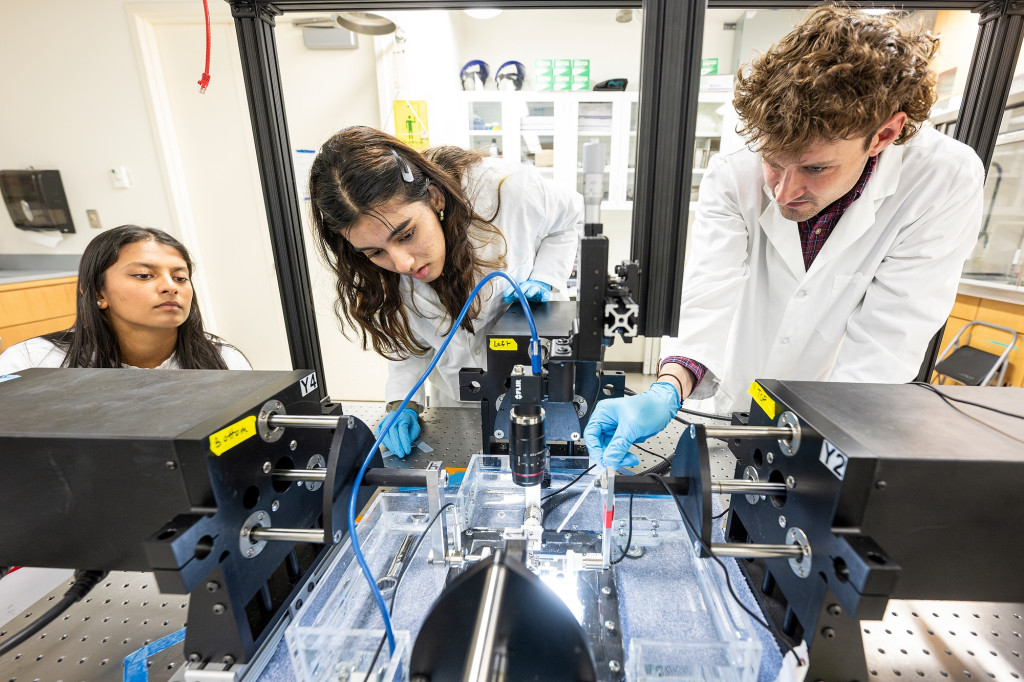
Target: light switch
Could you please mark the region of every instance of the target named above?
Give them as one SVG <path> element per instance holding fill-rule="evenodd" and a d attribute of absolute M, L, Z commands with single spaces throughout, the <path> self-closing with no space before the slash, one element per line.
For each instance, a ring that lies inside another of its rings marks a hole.
<path fill-rule="evenodd" d="M 91 228 L 98 229 L 103 228 L 98 215 L 98 211 L 89 208 L 86 212 L 89 223 Z"/>

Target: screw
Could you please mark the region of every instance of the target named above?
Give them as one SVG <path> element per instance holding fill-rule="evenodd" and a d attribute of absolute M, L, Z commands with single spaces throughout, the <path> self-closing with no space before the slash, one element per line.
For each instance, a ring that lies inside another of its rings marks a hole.
<path fill-rule="evenodd" d="M 616 627 L 614 622 L 610 620 L 606 620 L 604 623 L 604 627 L 609 631 L 612 632 L 614 631 Z"/>
<path fill-rule="evenodd" d="M 176 462 L 169 460 L 165 462 L 165 467 L 169 470 L 174 470 L 178 467 L 177 466 Z"/>
<path fill-rule="evenodd" d="M 842 608 L 837 604 L 832 604 L 827 607 L 827 611 L 830 615 L 834 616 L 838 616 L 842 614 Z"/>
<path fill-rule="evenodd" d="M 494 437 L 499 439 L 503 439 L 505 434 L 502 430 L 499 429 L 494 431 Z"/>
<path fill-rule="evenodd" d="M 254 554 L 254 550 L 250 548 L 249 550 L 248 548 L 246 555 L 251 558 Z"/>
<path fill-rule="evenodd" d="M 222 664 L 229 666 L 234 665 L 235 659 L 232 655 L 228 654 L 222 658 Z"/>
<path fill-rule="evenodd" d="M 266 412 L 265 411 L 261 411 L 259 414 L 259 419 L 261 420 L 265 420 L 267 416 Z"/>
<path fill-rule="evenodd" d="M 601 588 L 601 590 L 602 594 L 606 595 L 610 595 L 612 591 L 610 587 L 606 586 Z"/>
<path fill-rule="evenodd" d="M 335 544 L 339 543 L 342 537 L 342 533 L 340 530 L 336 530 L 333 536 L 333 541 Z"/>
<path fill-rule="evenodd" d="M 766 462 L 770 464 L 774 462 L 774 455 L 772 452 L 768 452 L 766 456 Z"/>
<path fill-rule="evenodd" d="M 215 581 L 210 581 L 206 583 L 206 589 L 212 593 L 218 591 L 220 588 L 220 584 Z"/>
<path fill-rule="evenodd" d="M 620 663 L 616 660 L 609 660 L 609 667 L 610 671 L 615 672 L 619 672 L 621 668 Z"/>
<path fill-rule="evenodd" d="M 658 537 L 658 534 L 656 529 L 652 529 L 651 533 L 651 537 Z"/>
<path fill-rule="evenodd" d="M 784 515 L 780 515 L 778 520 L 780 527 L 786 528 L 787 519 Z"/>
<path fill-rule="evenodd" d="M 654 519 L 652 520 L 651 520 L 650 524 L 652 528 L 658 528 L 659 524 L 658 520 Z"/>
<path fill-rule="evenodd" d="M 824 638 L 829 639 L 834 639 L 836 636 L 836 631 L 831 627 L 826 627 L 821 630 L 821 634 Z"/>
<path fill-rule="evenodd" d="M 271 462 L 267 461 L 263 465 L 262 469 L 264 473 L 268 473 L 272 470 L 272 466 Z"/>
<path fill-rule="evenodd" d="M 201 661 L 201 655 L 197 652 L 193 652 L 188 655 L 188 661 L 195 663 Z"/>
<path fill-rule="evenodd" d="M 260 512 L 257 517 L 259 521 L 260 520 L 264 520 L 265 516 L 265 514 L 264 512 Z"/>
<path fill-rule="evenodd" d="M 564 539 L 568 541 L 569 540 L 570 540 L 572 536 L 571 533 L 564 533 Z"/>
<path fill-rule="evenodd" d="M 294 452 L 297 448 L 297 442 L 296 440 L 292 440 L 289 444 L 289 449 Z"/>
<path fill-rule="evenodd" d="M 279 500 L 273 500 L 271 504 L 271 511 L 275 512 L 279 510 L 280 504 Z"/>
<path fill-rule="evenodd" d="M 788 476 L 786 479 L 786 486 L 791 489 L 795 488 L 796 483 L 795 482 L 795 478 L 792 476 Z"/>
<path fill-rule="evenodd" d="M 879 490 L 883 490 L 887 487 L 887 483 L 883 480 L 880 480 L 875 483 L 875 488 Z"/>
<path fill-rule="evenodd" d="M 221 603 L 215 603 L 212 608 L 212 610 L 215 615 L 219 615 L 223 614 L 226 610 L 225 605 Z"/>

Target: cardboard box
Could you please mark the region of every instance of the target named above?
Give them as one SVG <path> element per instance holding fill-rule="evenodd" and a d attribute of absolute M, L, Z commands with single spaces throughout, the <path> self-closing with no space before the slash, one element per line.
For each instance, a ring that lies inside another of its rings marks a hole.
<path fill-rule="evenodd" d="M 536 167 L 552 167 L 554 160 L 554 149 L 543 149 L 537 151 L 534 158 Z"/>

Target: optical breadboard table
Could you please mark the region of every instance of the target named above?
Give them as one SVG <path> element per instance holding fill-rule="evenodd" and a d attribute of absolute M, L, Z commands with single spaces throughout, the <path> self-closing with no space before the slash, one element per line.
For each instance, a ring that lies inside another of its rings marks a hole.
<path fill-rule="evenodd" d="M 185 660 L 181 641 L 145 656 L 145 677 L 138 673 L 128 679 L 124 670 L 124 659 L 165 638 L 172 638 L 185 626 L 189 596 L 161 594 L 151 573 L 114 572 L 101 582 L 90 594 L 24 644 L 0 659 L 0 682 L 119 682 L 164 681 L 179 676 Z M 1024 604 L 912 601 L 890 600 L 884 620 L 861 623 L 870 680 L 1023 680 L 1024 672 Z M 432 451 L 418 450 L 406 458 L 388 457 L 384 462 L 391 467 L 418 468 L 435 459 L 456 470 L 465 467 L 479 443 L 479 417 L 477 411 L 460 408 L 428 408 L 422 416 L 422 440 Z M 50 607 L 67 590 L 64 584 L 0 628 L 0 644 Z M 647 440 L 641 447 L 667 457 L 673 452 L 684 425 L 674 422 L 664 432 Z M 732 478 L 736 461 L 724 444 L 710 448 L 712 478 Z M 374 427 L 385 414 L 380 403 L 345 403 L 345 411 Z M 659 458 L 636 450 L 640 460 L 637 472 L 659 463 Z"/>

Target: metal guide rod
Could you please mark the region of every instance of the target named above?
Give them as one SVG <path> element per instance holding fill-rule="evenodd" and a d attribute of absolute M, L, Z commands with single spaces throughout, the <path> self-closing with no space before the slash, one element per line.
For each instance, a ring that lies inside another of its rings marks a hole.
<path fill-rule="evenodd" d="M 324 532 L 322 529 L 308 529 L 255 527 L 250 530 L 249 535 L 250 539 L 254 543 L 262 541 L 285 541 L 296 542 L 317 543 L 321 544 L 325 543 Z"/>
<path fill-rule="evenodd" d="M 295 469 L 273 469 L 269 472 L 271 476 L 280 480 L 295 481 L 317 481 L 322 482 L 326 480 L 327 474 L 327 470 L 323 468 L 314 468 L 305 470 Z"/>
<path fill-rule="evenodd" d="M 785 483 L 763 482 L 740 480 L 714 480 L 710 483 L 712 492 L 722 494 L 740 494 L 785 495 L 787 487 Z"/>
<path fill-rule="evenodd" d="M 363 481 L 364 485 L 373 486 L 412 487 L 425 487 L 429 479 L 437 479 L 438 471 L 423 469 L 386 469 L 374 468 L 367 471 Z M 326 480 L 328 470 L 318 467 L 309 469 L 273 469 L 269 471 L 269 475 L 279 480 L 296 481 L 322 482 Z M 447 482 L 447 474 L 443 470 L 440 474 L 442 481 Z"/>
<path fill-rule="evenodd" d="M 706 426 L 705 431 L 707 437 L 724 439 L 735 438 L 774 438 L 788 440 L 794 436 L 794 429 L 788 426 Z"/>
<path fill-rule="evenodd" d="M 788 545 L 758 544 L 749 543 L 712 543 L 711 548 L 712 554 L 721 557 L 748 558 L 794 558 L 799 559 L 805 556 L 805 549 L 798 544 Z"/>
<path fill-rule="evenodd" d="M 328 428 L 332 429 L 337 427 L 340 419 L 347 419 L 349 415 L 337 416 L 299 415 L 289 415 L 275 414 L 268 417 L 267 422 L 269 426 L 273 428 L 289 426 L 295 426 L 317 428 Z"/>

